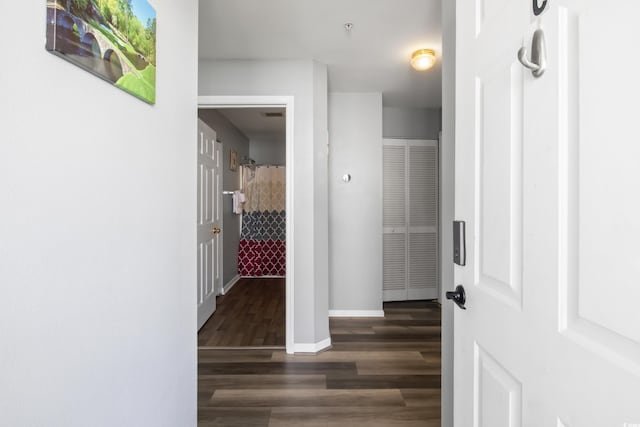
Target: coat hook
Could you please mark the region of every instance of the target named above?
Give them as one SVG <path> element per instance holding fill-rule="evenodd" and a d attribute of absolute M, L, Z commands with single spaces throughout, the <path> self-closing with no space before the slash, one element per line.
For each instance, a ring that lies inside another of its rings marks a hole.
<path fill-rule="evenodd" d="M 533 12 L 535 16 L 539 16 L 543 13 L 547 6 L 548 0 L 543 0 L 541 6 L 539 0 L 533 0 Z"/>
<path fill-rule="evenodd" d="M 527 47 L 521 47 L 518 52 L 518 60 L 523 66 L 531 71 L 533 76 L 537 78 L 543 75 L 546 69 L 547 62 L 546 53 L 546 43 L 544 33 L 542 29 L 539 29 L 534 32 L 532 43 L 531 61 L 527 57 Z"/>

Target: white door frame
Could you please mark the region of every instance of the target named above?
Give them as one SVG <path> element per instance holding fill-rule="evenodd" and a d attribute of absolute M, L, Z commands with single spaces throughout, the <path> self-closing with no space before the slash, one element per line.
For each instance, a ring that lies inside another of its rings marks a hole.
<path fill-rule="evenodd" d="M 286 120 L 286 241 L 286 292 L 285 311 L 286 327 L 285 331 L 286 337 L 286 351 L 289 355 L 294 353 L 294 252 L 294 205 L 293 201 L 294 144 L 294 97 L 290 96 L 198 96 L 198 109 L 274 107 L 285 108 Z"/>

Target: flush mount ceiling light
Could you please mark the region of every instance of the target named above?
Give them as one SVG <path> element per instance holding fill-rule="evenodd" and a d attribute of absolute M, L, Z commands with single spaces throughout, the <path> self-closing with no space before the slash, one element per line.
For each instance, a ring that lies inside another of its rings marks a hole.
<path fill-rule="evenodd" d="M 412 53 L 410 64 L 413 68 L 417 70 L 422 71 L 432 68 L 436 61 L 435 51 L 431 49 L 419 49 Z"/>

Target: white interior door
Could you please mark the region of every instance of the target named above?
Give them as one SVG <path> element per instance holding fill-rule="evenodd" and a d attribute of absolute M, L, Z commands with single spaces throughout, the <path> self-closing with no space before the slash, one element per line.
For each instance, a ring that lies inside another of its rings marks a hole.
<path fill-rule="evenodd" d="M 533 0 L 534 5 L 547 5 L 540 17 L 533 17 L 532 0 L 458 0 L 457 15 L 456 144 L 456 219 L 467 221 L 467 265 L 456 267 L 456 282 L 466 287 L 466 310 L 455 309 L 454 422 L 457 427 L 549 426 L 560 427 L 628 427 L 640 425 L 640 310 L 635 306 L 640 299 L 640 197 L 636 186 L 640 181 L 640 147 L 636 126 L 640 85 L 638 77 L 640 58 L 635 52 L 640 35 L 640 2 L 633 0 L 602 1 L 590 0 Z M 531 50 L 532 33 L 540 27 L 546 33 L 548 70 L 536 79 L 518 61 L 515 54 L 522 45 Z"/>
<path fill-rule="evenodd" d="M 221 183 L 222 153 L 221 144 L 216 142 L 216 133 L 202 121 L 198 119 L 198 135 L 197 148 L 198 152 L 197 165 L 197 216 L 197 308 L 198 330 L 214 312 L 216 307 L 216 289 L 221 289 L 222 271 L 221 218 Z"/>

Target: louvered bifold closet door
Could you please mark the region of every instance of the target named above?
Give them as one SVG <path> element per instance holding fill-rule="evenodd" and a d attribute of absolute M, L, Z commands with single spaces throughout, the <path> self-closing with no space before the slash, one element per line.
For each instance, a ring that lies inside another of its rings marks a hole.
<path fill-rule="evenodd" d="M 426 299 L 434 299 L 438 297 L 438 173 L 438 141 L 385 139 L 383 147 L 383 280 L 383 293 L 384 301 L 392 301 Z"/>
<path fill-rule="evenodd" d="M 406 163 L 407 150 L 405 141 L 385 141 L 383 148 L 383 283 L 384 301 L 407 300 L 407 224 Z"/>
<path fill-rule="evenodd" d="M 408 300 L 425 299 L 434 299 L 438 297 L 438 288 L 437 284 L 438 274 L 438 237 L 437 233 L 438 223 L 438 162 L 437 141 L 408 141 L 408 199 L 409 203 L 408 218 Z"/>

